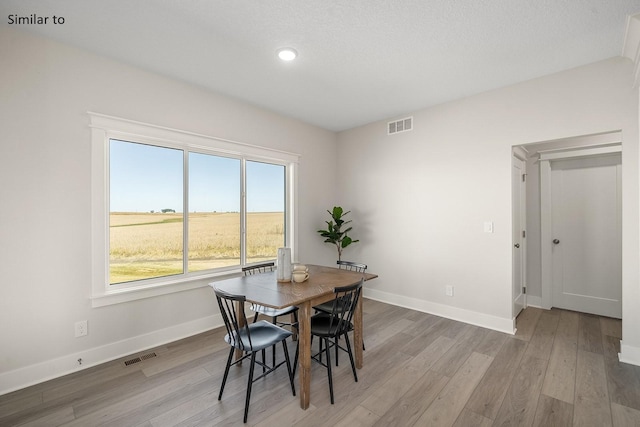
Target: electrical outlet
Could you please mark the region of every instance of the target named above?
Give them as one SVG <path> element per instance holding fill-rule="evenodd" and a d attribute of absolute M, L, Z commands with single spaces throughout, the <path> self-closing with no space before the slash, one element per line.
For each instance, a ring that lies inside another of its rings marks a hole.
<path fill-rule="evenodd" d="M 85 336 L 88 334 L 88 325 L 87 320 L 83 320 L 75 323 L 75 338 Z"/>
<path fill-rule="evenodd" d="M 446 296 L 453 297 L 453 286 L 449 285 L 447 285 L 445 289 L 445 292 Z"/>

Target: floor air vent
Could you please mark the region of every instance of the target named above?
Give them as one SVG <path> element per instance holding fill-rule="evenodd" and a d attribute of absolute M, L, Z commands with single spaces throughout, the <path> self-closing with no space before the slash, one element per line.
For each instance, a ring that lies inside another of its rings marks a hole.
<path fill-rule="evenodd" d="M 128 360 L 124 361 L 125 366 L 128 366 L 148 359 L 153 358 L 157 356 L 155 352 L 147 354 Z"/>
<path fill-rule="evenodd" d="M 399 120 L 388 122 L 388 135 L 412 130 L 413 128 L 412 124 L 413 120 L 413 117 L 408 117 Z"/>

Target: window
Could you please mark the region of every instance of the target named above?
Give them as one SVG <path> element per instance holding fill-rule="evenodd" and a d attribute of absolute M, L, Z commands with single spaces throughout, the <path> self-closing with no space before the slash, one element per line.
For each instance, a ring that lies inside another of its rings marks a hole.
<path fill-rule="evenodd" d="M 247 161 L 246 166 L 246 189 L 247 198 L 246 235 L 247 261 L 252 263 L 275 259 L 277 255 L 277 248 L 283 246 L 285 241 L 285 166 L 259 162 Z"/>
<path fill-rule="evenodd" d="M 293 206 L 294 169 L 298 159 L 296 155 L 244 144 L 124 120 L 90 113 L 92 130 L 93 158 L 92 168 L 93 212 L 93 300 L 118 293 L 117 302 L 130 299 L 120 297 L 125 291 L 145 291 L 150 295 L 157 295 L 160 288 L 178 290 L 202 285 L 202 281 L 196 285 L 188 283 L 201 279 L 237 271 L 244 265 L 276 259 L 278 246 L 294 247 Z M 114 302 L 94 302 L 94 306 Z"/>
<path fill-rule="evenodd" d="M 224 267 L 241 265 L 241 195 L 240 191 L 241 163 L 238 159 L 233 159 L 198 153 L 189 153 L 189 262 L 188 267 L 189 271 L 200 271 Z"/>
<path fill-rule="evenodd" d="M 183 273 L 183 157 L 181 150 L 110 139 L 109 146 L 109 283 L 114 284 L 179 274 Z"/>

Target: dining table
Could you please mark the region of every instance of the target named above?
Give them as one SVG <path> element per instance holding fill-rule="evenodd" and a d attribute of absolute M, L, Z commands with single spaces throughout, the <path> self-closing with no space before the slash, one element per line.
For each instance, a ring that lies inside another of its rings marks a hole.
<path fill-rule="evenodd" d="M 303 282 L 278 281 L 277 271 L 223 279 L 210 283 L 214 288 L 227 293 L 238 295 L 244 295 L 248 302 L 278 309 L 293 306 L 298 306 L 298 335 L 299 357 L 298 364 L 300 405 L 302 409 L 307 409 L 310 404 L 311 364 L 311 319 L 313 307 L 334 298 L 334 288 L 356 284 L 362 279 L 366 281 L 379 277 L 375 274 L 358 272 L 332 267 L 305 264 L 308 268 L 309 278 Z M 355 363 L 358 369 L 363 367 L 363 327 L 362 298 L 360 298 L 356 307 L 353 320 Z M 244 312 L 245 306 L 240 304 L 235 308 L 239 313 Z M 236 358 L 241 358 L 242 351 L 236 351 Z M 238 316 L 240 320 L 245 316 Z"/>

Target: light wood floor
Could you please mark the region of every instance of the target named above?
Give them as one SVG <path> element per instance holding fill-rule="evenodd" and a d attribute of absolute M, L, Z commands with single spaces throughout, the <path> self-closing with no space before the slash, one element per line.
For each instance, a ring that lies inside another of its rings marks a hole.
<path fill-rule="evenodd" d="M 300 410 L 298 397 L 292 397 L 284 369 L 254 384 L 248 425 L 273 426 L 490 426 L 494 425 L 555 426 L 640 426 L 640 367 L 617 362 L 622 324 L 617 320 L 559 310 L 526 309 L 517 319 L 518 333 L 513 336 L 365 299 L 365 339 L 364 368 L 358 371 L 359 381 L 354 383 L 346 355 L 342 353 L 340 366 L 334 370 L 335 405 L 330 404 L 325 368 L 313 363 L 311 405 L 307 411 Z M 228 350 L 219 329 L 0 397 L 0 426 L 55 426 L 198 426 L 241 425 L 248 366 L 232 368 L 222 401 L 216 400 Z M 157 356 L 126 366 L 123 361 L 152 352 Z"/>

